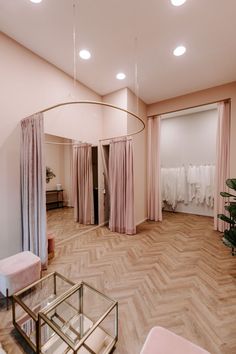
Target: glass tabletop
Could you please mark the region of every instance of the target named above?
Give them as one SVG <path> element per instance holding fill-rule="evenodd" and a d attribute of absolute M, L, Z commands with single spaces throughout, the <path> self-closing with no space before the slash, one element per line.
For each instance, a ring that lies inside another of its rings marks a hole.
<path fill-rule="evenodd" d="M 88 353 L 97 352 L 97 347 L 105 346 L 106 347 L 111 344 L 115 337 L 116 325 L 115 314 L 115 307 L 117 304 L 114 300 L 110 299 L 84 282 L 72 288 L 65 294 L 42 311 L 40 314 L 42 318 L 41 326 L 45 326 L 45 333 L 48 332 L 41 340 L 42 350 L 43 353 L 51 353 L 60 352 L 58 347 L 61 351 L 66 342 L 75 352 L 77 349 L 79 353 L 89 347 Z M 49 327 L 54 330 L 53 335 L 48 328 Z M 81 351 L 78 350 L 81 346 Z M 96 349 L 94 352 L 92 348 Z"/>
<path fill-rule="evenodd" d="M 42 278 L 36 282 L 19 292 L 14 295 L 14 321 L 16 324 L 23 332 L 34 345 L 36 345 L 36 334 L 38 317 L 38 313 L 43 309 L 48 307 L 52 303 L 60 296 L 74 285 L 74 283 L 60 274 L 55 272 Z"/>

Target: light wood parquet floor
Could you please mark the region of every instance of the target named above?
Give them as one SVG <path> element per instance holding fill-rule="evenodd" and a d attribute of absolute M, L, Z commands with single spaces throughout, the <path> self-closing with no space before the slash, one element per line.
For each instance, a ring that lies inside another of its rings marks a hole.
<path fill-rule="evenodd" d="M 55 236 L 55 241 L 57 245 L 58 245 L 64 242 L 68 239 L 73 238 L 91 229 L 97 225 L 86 225 L 80 224 L 74 221 L 74 208 L 65 207 L 63 208 L 52 209 L 47 211 L 47 228 L 48 232 L 52 232 Z"/>
<path fill-rule="evenodd" d="M 213 231 L 213 223 L 211 218 L 192 215 L 173 213 L 165 213 L 163 223 L 146 222 L 139 226 L 137 236 L 128 236 L 112 233 L 105 227 L 99 228 L 72 240 L 58 247 L 55 258 L 50 264 L 47 273 L 56 270 L 76 281 L 85 280 L 89 283 L 108 295 L 118 300 L 119 304 L 119 339 L 114 354 L 138 354 L 150 328 L 157 325 L 165 327 L 201 346 L 214 354 L 236 354 L 236 259 L 230 255 L 230 251 L 221 242 L 220 233 Z M 1 309 L 0 316 L 0 341 L 10 354 L 24 353 L 24 349 L 17 343 L 12 334 L 11 313 Z"/>

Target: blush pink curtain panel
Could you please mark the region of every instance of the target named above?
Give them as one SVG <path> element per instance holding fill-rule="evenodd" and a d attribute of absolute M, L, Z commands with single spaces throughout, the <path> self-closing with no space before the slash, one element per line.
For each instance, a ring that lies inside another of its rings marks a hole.
<path fill-rule="evenodd" d="M 39 113 L 25 119 L 21 121 L 21 146 L 20 150 L 21 154 L 20 159 L 20 174 L 21 204 L 22 230 L 23 250 L 32 252 L 41 258 L 42 265 L 45 267 L 47 264 L 47 247 L 46 224 L 46 209 L 45 192 L 46 174 L 44 158 L 44 126 L 43 115 Z"/>
<path fill-rule="evenodd" d="M 109 219 L 110 211 L 110 202 L 109 183 L 109 176 L 108 172 L 109 168 L 109 145 L 102 145 L 102 143 L 100 143 L 100 149 L 102 160 L 103 165 L 104 185 L 105 190 L 104 197 L 104 219 L 106 223 Z"/>
<path fill-rule="evenodd" d="M 228 229 L 228 224 L 217 218 L 217 214 L 221 213 L 225 213 L 224 204 L 225 206 L 224 199 L 220 195 L 220 191 L 227 191 L 227 187 L 225 183 L 227 178 L 229 178 L 230 154 L 230 101 L 218 103 L 218 124 L 217 131 L 216 154 L 216 170 L 215 185 L 214 208 L 214 229 L 223 232 L 227 227 Z"/>
<path fill-rule="evenodd" d="M 74 217 L 75 221 L 86 225 L 90 224 L 94 224 L 94 212 L 93 189 L 93 183 L 92 160 L 92 145 L 85 143 L 73 146 L 73 173 L 72 177 L 73 181 L 73 193 L 74 201 L 73 200 L 74 207 Z"/>
<path fill-rule="evenodd" d="M 108 172 L 109 178 L 110 206 L 110 210 L 109 227 L 111 231 L 131 235 L 136 233 L 136 228 L 134 220 L 134 183 L 133 160 L 133 147 L 131 138 L 122 138 L 118 140 L 115 139 L 110 142 L 109 163 L 109 168 Z"/>
<path fill-rule="evenodd" d="M 160 123 L 161 117 L 157 116 L 152 118 L 148 118 L 148 122 L 147 126 L 148 132 L 148 156 L 147 173 L 148 173 L 147 177 L 148 207 L 148 219 L 155 221 L 162 221 L 162 208 L 161 193 L 160 170 L 160 147 L 161 125 Z"/>

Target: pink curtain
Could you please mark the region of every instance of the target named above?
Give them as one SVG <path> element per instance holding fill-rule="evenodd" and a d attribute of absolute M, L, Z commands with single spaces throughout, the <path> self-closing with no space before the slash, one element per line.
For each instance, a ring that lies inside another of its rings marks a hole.
<path fill-rule="evenodd" d="M 22 235 L 23 251 L 29 250 L 40 257 L 44 268 L 47 264 L 47 247 L 46 224 L 46 208 L 45 193 L 46 174 L 44 158 L 44 128 L 43 115 L 40 113 L 25 119 L 21 121 L 21 143 L 20 172 L 21 178 L 20 182 L 21 194 Z"/>
<path fill-rule="evenodd" d="M 100 144 L 100 149 L 102 160 L 103 165 L 104 185 L 104 191 L 105 189 L 104 198 L 104 219 L 106 223 L 109 219 L 110 215 L 110 202 L 109 183 L 109 176 L 108 172 L 109 168 L 109 145 L 102 145 L 101 141 Z"/>
<path fill-rule="evenodd" d="M 110 212 L 109 227 L 111 231 L 128 234 L 132 235 L 136 233 L 136 228 L 134 220 L 134 183 L 133 160 L 133 147 L 131 138 L 124 138 L 122 139 L 110 141 L 109 163 L 109 181 L 110 203 Z"/>
<path fill-rule="evenodd" d="M 147 173 L 148 173 L 147 177 L 148 205 L 148 219 L 156 221 L 162 221 L 162 206 L 161 195 L 160 172 L 160 131 L 161 133 L 160 121 L 161 117 L 159 116 L 148 119 L 147 130 L 148 128 L 148 156 Z"/>
<path fill-rule="evenodd" d="M 84 224 L 94 224 L 94 213 L 93 190 L 93 183 L 92 160 L 92 145 L 85 143 L 73 146 L 73 192 L 74 202 L 73 200 L 74 208 L 74 217 L 75 221 Z"/>
<path fill-rule="evenodd" d="M 228 229 L 228 224 L 217 218 L 217 214 L 221 213 L 225 213 L 224 204 L 225 206 L 224 199 L 220 195 L 220 191 L 226 191 L 227 187 L 225 183 L 227 178 L 229 178 L 230 154 L 230 102 L 229 101 L 225 102 L 220 102 L 218 105 L 218 126 L 217 131 L 216 154 L 216 169 L 215 186 L 214 209 L 214 229 L 223 232 L 227 227 Z"/>

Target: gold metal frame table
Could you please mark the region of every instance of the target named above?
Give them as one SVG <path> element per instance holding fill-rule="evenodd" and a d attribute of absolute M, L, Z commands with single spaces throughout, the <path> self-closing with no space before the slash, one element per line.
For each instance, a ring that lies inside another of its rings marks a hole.
<path fill-rule="evenodd" d="M 76 284 L 55 271 L 50 274 L 17 293 L 13 297 L 13 323 L 15 327 L 26 340 L 31 347 L 36 353 L 53 354 L 71 353 L 86 354 L 109 354 L 114 347 L 118 338 L 118 303 L 105 295 L 88 284 L 84 282 Z"/>

